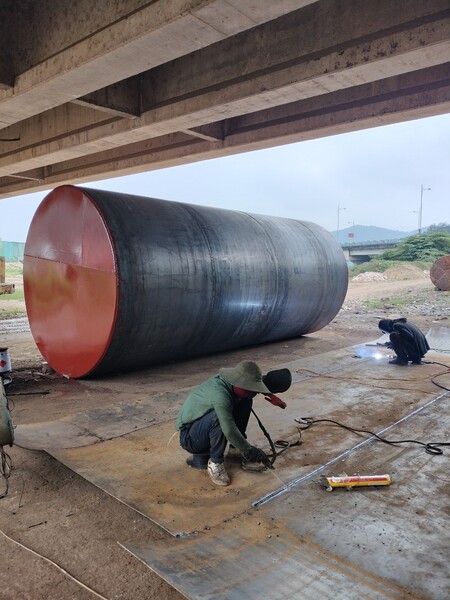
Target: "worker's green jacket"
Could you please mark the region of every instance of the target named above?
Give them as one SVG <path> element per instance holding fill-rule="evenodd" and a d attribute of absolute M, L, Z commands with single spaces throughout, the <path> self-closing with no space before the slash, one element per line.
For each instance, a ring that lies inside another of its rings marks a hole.
<path fill-rule="evenodd" d="M 240 400 L 233 392 L 232 385 L 226 382 L 219 374 L 201 384 L 190 393 L 183 404 L 177 417 L 176 426 L 178 430 L 200 418 L 212 410 L 215 410 L 217 416 L 223 433 L 229 442 L 242 453 L 251 447 L 237 427 L 233 418 L 233 408 L 236 402 Z"/>

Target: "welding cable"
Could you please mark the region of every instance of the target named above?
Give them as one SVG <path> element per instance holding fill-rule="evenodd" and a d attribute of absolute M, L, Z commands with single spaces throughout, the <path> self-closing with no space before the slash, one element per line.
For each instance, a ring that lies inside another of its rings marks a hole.
<path fill-rule="evenodd" d="M 0 475 L 4 478 L 5 482 L 5 491 L 0 495 L 0 499 L 4 498 L 7 496 L 9 489 L 9 478 L 11 473 L 12 463 L 10 456 L 7 453 L 2 446 L 0 446 L 1 464 L 1 470 Z"/>
<path fill-rule="evenodd" d="M 431 382 L 438 387 L 447 391 L 450 391 L 450 388 L 447 387 L 435 381 L 436 378 L 447 374 L 450 374 L 450 368 L 447 364 L 441 363 L 437 361 L 430 361 L 426 360 L 428 361 L 422 361 L 422 364 L 434 364 L 439 365 L 445 367 L 446 370 L 439 373 L 430 378 Z"/>
<path fill-rule="evenodd" d="M 411 443 L 420 445 L 424 447 L 426 452 L 432 455 L 442 455 L 443 451 L 439 446 L 450 446 L 450 442 L 434 442 L 426 443 L 415 440 L 388 440 L 369 430 L 354 428 L 330 419 L 314 419 L 310 417 L 303 417 L 299 419 L 293 419 L 302 427 L 299 427 L 303 430 L 310 428 L 313 424 L 320 423 L 330 423 L 343 428 L 353 433 L 365 433 L 370 435 L 382 442 L 391 445 L 407 443 Z"/>
<path fill-rule="evenodd" d="M 269 443 L 272 453 L 273 454 L 268 455 L 269 459 L 269 465 L 263 465 L 261 469 L 256 468 L 248 469 L 246 470 L 265 470 L 266 468 L 273 469 L 273 465 L 277 457 L 283 453 L 291 447 L 299 445 L 301 443 L 301 439 L 300 439 L 293 443 L 289 442 L 285 440 L 276 440 L 274 443 L 270 435 L 256 414 L 252 407 L 251 411 L 255 417 L 261 430 L 265 436 Z M 276 447 L 282 448 L 277 452 Z"/>
<path fill-rule="evenodd" d="M 367 377 L 363 377 L 347 376 L 338 377 L 333 375 L 323 373 L 314 373 L 313 371 L 307 370 L 308 371 L 318 377 L 319 377 L 336 381 L 345 381 L 343 382 L 352 381 L 358 382 L 362 381 L 374 389 L 386 389 L 387 385 L 375 385 L 372 381 L 368 381 Z M 401 387 L 400 385 L 396 385 L 396 389 L 399 391 L 410 391 L 411 387 Z M 388 381 L 404 382 L 408 381 L 404 377 L 400 377 L 402 378 L 391 379 Z M 423 379 L 429 380 L 428 376 Z M 433 393 L 431 392 L 425 392 L 428 393 Z"/>
<path fill-rule="evenodd" d="M 273 441 L 270 435 L 252 408 L 251 411 L 255 417 L 261 430 L 268 441 L 273 455 L 269 455 L 269 465 L 263 465 L 267 468 L 272 469 L 277 455 L 276 449 Z"/>
<path fill-rule="evenodd" d="M 72 575 L 65 569 L 55 562 L 43 555 L 35 551 L 29 547 L 21 543 L 7 535 L 7 534 L 0 529 L 0 534 L 4 536 L 7 539 L 23 549 L 26 550 L 41 559 L 42 559 L 57 569 L 67 577 L 100 600 L 107 600 L 109 599 L 97 592 L 92 588 L 88 586 Z"/>

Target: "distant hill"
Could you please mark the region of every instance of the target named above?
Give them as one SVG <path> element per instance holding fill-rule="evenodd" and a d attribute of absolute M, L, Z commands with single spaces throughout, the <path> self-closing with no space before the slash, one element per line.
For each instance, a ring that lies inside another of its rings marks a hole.
<path fill-rule="evenodd" d="M 407 232 L 394 230 L 372 226 L 356 225 L 351 227 L 347 227 L 339 230 L 339 241 L 341 244 L 348 243 L 353 243 L 375 241 L 396 240 L 416 234 L 418 230 Z M 331 233 L 336 240 L 337 238 L 337 231 L 332 231 Z M 425 233 L 426 229 L 424 227 L 423 232 Z"/>

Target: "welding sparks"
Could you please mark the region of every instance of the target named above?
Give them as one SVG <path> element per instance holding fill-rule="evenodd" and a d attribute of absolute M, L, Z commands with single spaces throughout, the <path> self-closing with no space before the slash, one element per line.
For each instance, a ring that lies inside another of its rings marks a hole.
<path fill-rule="evenodd" d="M 379 360 L 385 357 L 384 356 L 381 352 L 372 348 L 363 347 L 359 347 L 356 351 L 356 355 L 360 358 L 372 358 L 376 360 Z"/>

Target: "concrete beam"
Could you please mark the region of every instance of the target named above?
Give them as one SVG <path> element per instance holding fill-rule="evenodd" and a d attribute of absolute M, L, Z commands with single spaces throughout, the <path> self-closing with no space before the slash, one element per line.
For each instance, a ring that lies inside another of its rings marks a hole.
<path fill-rule="evenodd" d="M 450 112 L 450 0 L 401 0 L 281 0 L 275 3 L 256 3 L 252 0 L 176 0 L 172 2 L 135 0 L 98 5 L 87 0 L 58 0 L 52 13 L 40 0 L 26 0 L 17 12 L 15 0 L 5 0 L 0 6 L 0 25 L 12 21 L 6 36 L 0 36 L 0 52 L 13 48 L 9 67 L 15 76 L 14 87 L 9 89 L 4 54 L 0 54 L 0 121 L 7 125 L 0 134 L 0 197 L 48 187 L 65 181 L 81 182 L 167 166 L 442 113 Z M 4 40 L 15 38 L 20 24 L 21 43 L 13 46 Z"/>
<path fill-rule="evenodd" d="M 442 66 L 438 76 L 448 79 L 450 48 L 450 11 L 431 14 L 407 23 L 403 13 L 379 34 L 374 23 L 374 2 L 367 2 L 351 23 L 351 32 L 344 21 L 347 15 L 336 12 L 331 20 L 336 31 L 331 48 L 329 36 L 319 40 L 307 33 L 303 19 L 296 28 L 291 22 L 290 36 L 282 40 L 281 33 L 287 25 L 283 18 L 261 27 L 256 35 L 252 30 L 237 46 L 245 45 L 244 56 L 251 56 L 245 74 L 242 59 L 228 39 L 224 44 L 225 53 L 209 48 L 153 70 L 141 77 L 141 103 L 146 112 L 136 119 L 98 120 L 94 123 L 67 123 L 67 129 L 58 134 L 53 142 L 40 135 L 31 136 L 15 147 L 10 145 L 6 153 L 0 155 L 0 175 L 6 175 L 69 160 L 75 155 L 82 156 L 181 131 L 195 131 L 208 124 L 249 114 L 257 114 L 268 107 L 288 105 L 300 99 L 319 97 L 404 74 L 413 69 L 436 69 L 435 65 Z M 315 12 L 315 26 L 326 28 L 330 20 L 324 5 L 308 7 L 308 11 Z M 59 121 L 51 111 L 38 118 L 48 120 L 52 127 Z M 260 45 L 265 49 L 265 56 L 271 57 L 269 67 L 258 49 Z M 381 11 L 382 19 L 376 26 L 387 26 L 386 13 Z M 391 2 L 380 0 L 375 5 L 384 4 L 387 12 Z M 34 130 L 31 119 L 27 122 L 29 131 Z M 358 34 L 357 39 L 350 39 L 355 30 Z M 416 2 L 407 4 L 410 10 Z M 231 55 L 224 63 L 228 51 Z"/>
<path fill-rule="evenodd" d="M 181 131 L 181 133 L 197 138 L 213 142 L 218 141 L 222 141 L 226 138 L 225 129 L 225 122 L 221 122 L 215 123 L 199 127 Z"/>
<path fill-rule="evenodd" d="M 149 85 L 142 85 L 143 113 L 158 106 L 194 97 L 201 91 L 221 94 L 232 83 L 244 86 L 248 81 L 254 94 L 285 85 L 290 75 L 294 84 L 322 75 L 326 76 L 314 95 L 366 82 L 368 76 L 372 81 L 435 64 L 449 62 L 448 45 L 450 30 L 450 8 L 448 0 L 439 0 L 426 4 L 419 0 L 411 0 L 400 7 L 390 0 L 348 0 L 344 3 L 333 0 L 322 1 L 214 45 L 141 74 L 143 82 L 149 80 Z M 367 64 L 369 75 L 360 80 L 356 68 Z M 411 54 L 408 60 L 405 55 L 420 48 L 428 51 L 420 54 L 420 62 Z M 333 82 L 332 74 L 345 72 L 345 82 Z M 403 71 L 399 71 L 400 56 L 404 59 Z M 380 63 L 378 73 L 373 63 Z M 300 90 L 295 100 L 303 98 Z M 278 87 L 274 81 L 274 73 L 278 78 Z"/>
<path fill-rule="evenodd" d="M 132 10 L 117 12 L 117 3 L 102 3 L 98 6 L 87 0 L 71 3 L 66 0 L 51 4 L 51 12 L 56 11 L 56 17 L 42 12 L 42 2 L 31 0 L 28 6 L 40 17 L 41 29 L 47 20 L 46 35 L 53 31 L 47 24 L 53 22 L 60 36 L 48 44 L 41 30 L 36 45 L 28 50 L 32 57 L 36 52 L 39 62 L 15 73 L 14 88 L 0 90 L 0 127 L 6 127 L 139 73 L 224 39 L 228 36 L 308 4 L 313 0 L 279 0 L 275 3 L 264 3 L 256 10 L 254 0 L 231 1 L 227 0 L 158 0 L 151 2 L 136 0 L 131 2 Z M 82 34 L 77 39 L 75 30 L 66 43 L 64 32 L 65 25 L 72 27 L 78 25 Z M 89 20 L 95 8 L 97 29 L 90 28 Z M 12 16 L 17 9 L 10 1 L 9 9 Z M 20 63 L 28 67 L 31 59 L 26 57 Z M 16 28 L 22 22 L 16 18 Z"/>
<path fill-rule="evenodd" d="M 31 180 L 27 183 L 13 180 L 9 177 L 0 178 L 0 198 L 23 193 L 25 189 L 44 190 L 64 182 L 81 183 L 106 178 L 126 175 L 254 150 L 372 127 L 450 112 L 450 77 L 444 85 L 440 79 L 445 73 L 449 76 L 449 65 L 352 88 L 305 100 L 217 123 L 217 130 L 226 132 L 224 139 L 196 139 L 189 132 L 169 134 L 56 164 L 45 168 L 45 179 L 38 183 Z M 21 174 L 37 178 L 36 170 Z M 430 107 L 430 97 L 434 99 Z"/>
<path fill-rule="evenodd" d="M 6 9 L 5 4 L 0 3 L 0 91 L 12 88 L 14 81 L 14 75 L 12 58 L 11 53 L 11 49 L 13 45 L 11 26 L 9 18 L 9 13 Z"/>
<path fill-rule="evenodd" d="M 272 145 L 279 143 L 288 143 L 372 127 L 447 113 L 450 109 L 450 63 L 436 67 L 402 75 L 321 96 L 295 102 L 272 109 L 263 110 L 253 114 L 230 119 L 227 124 L 227 143 L 250 144 L 253 149 L 260 148 L 265 141 L 272 140 Z"/>
<path fill-rule="evenodd" d="M 72 101 L 72 103 L 102 111 L 112 115 L 128 118 L 133 118 L 141 115 L 141 103 L 140 82 L 138 77 L 133 77 L 117 83 Z"/>

